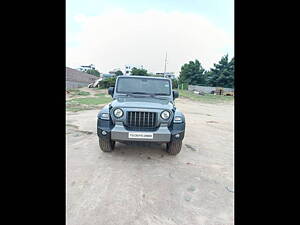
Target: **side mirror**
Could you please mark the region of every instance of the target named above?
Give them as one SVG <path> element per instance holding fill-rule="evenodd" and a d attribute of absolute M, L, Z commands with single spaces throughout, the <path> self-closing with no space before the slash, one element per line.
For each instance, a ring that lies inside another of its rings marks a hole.
<path fill-rule="evenodd" d="M 179 97 L 179 92 L 175 90 L 173 90 L 173 98 L 174 100 Z"/>
<path fill-rule="evenodd" d="M 109 87 L 108 90 L 108 94 L 112 96 L 113 98 L 114 91 L 114 87 Z"/>

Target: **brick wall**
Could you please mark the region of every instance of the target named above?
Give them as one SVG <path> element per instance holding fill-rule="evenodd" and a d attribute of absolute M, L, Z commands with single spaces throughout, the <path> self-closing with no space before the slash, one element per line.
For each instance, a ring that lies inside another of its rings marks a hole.
<path fill-rule="evenodd" d="M 82 82 L 70 81 L 66 81 L 66 89 L 71 89 L 83 87 L 87 87 L 89 83 Z"/>

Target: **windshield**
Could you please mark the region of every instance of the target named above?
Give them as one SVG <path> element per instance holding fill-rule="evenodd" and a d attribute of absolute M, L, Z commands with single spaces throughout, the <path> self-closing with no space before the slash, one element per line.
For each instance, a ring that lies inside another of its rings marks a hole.
<path fill-rule="evenodd" d="M 137 78 L 119 78 L 118 81 L 117 88 L 117 92 L 120 93 L 124 93 L 143 94 L 147 94 L 166 95 L 170 95 L 171 93 L 170 81 L 168 80 L 157 79 Z"/>

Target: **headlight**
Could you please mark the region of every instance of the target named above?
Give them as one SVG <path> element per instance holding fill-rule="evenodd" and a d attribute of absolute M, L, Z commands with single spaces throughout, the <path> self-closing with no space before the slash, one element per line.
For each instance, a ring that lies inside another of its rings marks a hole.
<path fill-rule="evenodd" d="M 170 112 L 168 111 L 163 111 L 161 114 L 161 118 L 165 120 L 169 119 L 170 115 Z"/>
<path fill-rule="evenodd" d="M 114 110 L 114 116 L 118 118 L 122 117 L 123 115 L 123 111 L 120 109 L 118 108 Z"/>

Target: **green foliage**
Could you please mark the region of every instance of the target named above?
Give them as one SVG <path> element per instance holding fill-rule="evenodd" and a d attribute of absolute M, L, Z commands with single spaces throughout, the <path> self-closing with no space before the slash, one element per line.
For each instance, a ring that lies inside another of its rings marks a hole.
<path fill-rule="evenodd" d="M 209 86 L 219 87 L 232 88 L 234 87 L 234 57 L 229 63 L 228 58 L 228 54 L 224 56 L 223 56 L 219 62 L 217 63 L 219 64 L 214 64 L 214 68 L 212 68 L 207 74 Z"/>
<path fill-rule="evenodd" d="M 186 83 L 192 85 L 204 85 L 207 83 L 206 80 L 205 71 L 198 60 L 195 60 L 195 62 L 191 61 L 187 64 L 187 63 L 182 66 L 181 69 L 179 77 L 179 83 Z"/>
<path fill-rule="evenodd" d="M 116 78 L 117 77 L 110 77 L 112 78 L 108 78 L 101 81 L 99 85 L 100 88 L 106 88 L 113 87 L 115 86 Z"/>
<path fill-rule="evenodd" d="M 95 76 L 100 77 L 100 72 L 98 70 L 94 69 L 90 69 L 85 71 L 87 73 Z"/>
<path fill-rule="evenodd" d="M 180 89 L 182 89 L 181 85 L 182 83 L 190 85 L 198 85 L 220 87 L 230 88 L 234 88 L 234 57 L 230 62 L 228 59 L 228 54 L 223 56 L 220 61 L 216 64 L 209 71 L 205 71 L 198 60 L 195 60 L 195 62 L 191 61 L 185 64 L 181 67 L 180 75 L 178 80 Z"/>
<path fill-rule="evenodd" d="M 124 73 L 120 70 L 119 70 L 115 72 L 116 76 L 124 75 L 122 74 Z"/>
<path fill-rule="evenodd" d="M 176 79 L 172 79 L 172 87 L 173 89 L 177 89 L 178 87 L 178 80 Z"/>
<path fill-rule="evenodd" d="M 133 67 L 131 71 L 131 75 L 144 76 L 148 76 L 147 71 L 146 69 L 138 69 L 134 67 Z"/>
<path fill-rule="evenodd" d="M 178 83 L 178 85 L 179 89 L 184 90 L 188 90 L 188 83 Z"/>

